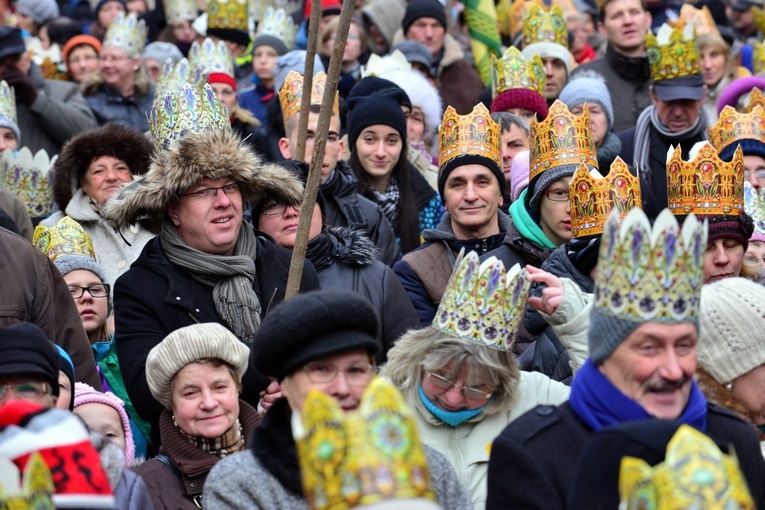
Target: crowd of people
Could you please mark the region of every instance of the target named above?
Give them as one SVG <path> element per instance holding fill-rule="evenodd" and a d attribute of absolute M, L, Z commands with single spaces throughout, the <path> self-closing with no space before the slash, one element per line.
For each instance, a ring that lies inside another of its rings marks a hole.
<path fill-rule="evenodd" d="M 310 27 L 311 0 L 13 0 L 0 5 L 0 276 L 5 283 L 0 302 L 0 506 L 44 501 L 54 508 L 187 509 L 417 508 L 422 509 L 765 508 L 765 76 L 765 6 L 761 0 L 523 0 L 486 2 L 390 0 L 319 0 L 319 27 Z M 302 264 L 298 295 L 288 297 L 291 264 Z M 317 38 L 310 90 L 305 72 L 311 32 Z M 323 126 L 328 126 L 320 169 L 310 166 Z M 304 204 L 305 188 L 319 174 L 315 206 Z M 299 219 L 311 215 L 306 246 L 300 246 Z M 341 59 L 338 84 L 327 82 L 332 58 Z M 341 15 L 353 9 L 346 40 Z"/>

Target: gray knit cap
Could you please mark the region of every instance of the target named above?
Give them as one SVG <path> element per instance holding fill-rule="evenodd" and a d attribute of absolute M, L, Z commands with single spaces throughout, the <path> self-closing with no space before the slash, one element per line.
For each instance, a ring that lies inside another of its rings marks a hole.
<path fill-rule="evenodd" d="M 613 108 L 611 98 L 603 76 L 594 71 L 587 70 L 578 74 L 569 81 L 562 90 L 558 99 L 570 108 L 586 103 L 589 104 L 594 103 L 599 105 L 603 110 L 607 118 L 608 126 L 609 131 L 613 128 L 614 118 Z"/>
<path fill-rule="evenodd" d="M 59 16 L 60 13 L 58 5 L 55 0 L 18 0 L 16 4 L 17 11 L 29 17 L 39 26 L 51 19 Z"/>
<path fill-rule="evenodd" d="M 71 272 L 77 270 L 86 270 L 95 274 L 103 282 L 109 282 L 107 281 L 103 267 L 90 257 L 82 255 L 67 254 L 52 260 L 63 277 Z"/>
<path fill-rule="evenodd" d="M 170 384 L 177 372 L 190 363 L 205 358 L 219 359 L 232 367 L 241 381 L 248 366 L 250 350 L 234 334 L 222 325 L 217 323 L 201 323 L 181 328 L 169 334 L 149 352 L 146 362 L 146 379 L 153 397 L 164 406 L 170 410 L 171 400 Z"/>
<path fill-rule="evenodd" d="M 176 45 L 168 42 L 155 41 L 146 45 L 142 54 L 142 60 L 152 59 L 162 64 L 165 63 L 168 58 L 171 59 L 174 64 L 179 62 L 183 57 L 183 55 Z"/>
<path fill-rule="evenodd" d="M 538 219 L 540 212 L 540 205 L 545 190 L 552 184 L 562 178 L 567 177 L 572 177 L 577 169 L 579 165 L 567 164 L 553 167 L 546 170 L 530 181 L 527 194 L 529 206 Z"/>

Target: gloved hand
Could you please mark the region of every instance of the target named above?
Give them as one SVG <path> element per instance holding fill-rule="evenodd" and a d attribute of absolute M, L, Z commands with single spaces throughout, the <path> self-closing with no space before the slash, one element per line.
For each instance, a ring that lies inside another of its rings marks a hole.
<path fill-rule="evenodd" d="M 34 103 L 38 95 L 37 90 L 31 78 L 19 69 L 15 67 L 8 67 L 2 74 L 2 79 L 6 81 L 10 87 L 14 89 L 15 95 L 17 102 L 30 106 Z"/>

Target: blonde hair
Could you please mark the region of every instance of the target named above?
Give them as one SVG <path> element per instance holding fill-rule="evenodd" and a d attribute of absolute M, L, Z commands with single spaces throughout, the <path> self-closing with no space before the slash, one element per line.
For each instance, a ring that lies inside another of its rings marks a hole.
<path fill-rule="evenodd" d="M 707 48 L 717 49 L 725 55 L 726 62 L 724 71 L 721 80 L 727 77 L 730 82 L 736 77 L 737 64 L 736 60 L 731 54 L 731 48 L 720 36 L 713 34 L 702 34 L 697 37 L 697 43 L 699 55 Z"/>

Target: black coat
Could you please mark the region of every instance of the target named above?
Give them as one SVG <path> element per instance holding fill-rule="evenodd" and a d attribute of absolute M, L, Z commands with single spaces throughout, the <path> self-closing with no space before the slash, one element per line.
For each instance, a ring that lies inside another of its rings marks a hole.
<path fill-rule="evenodd" d="M 565 509 L 572 493 L 577 463 L 587 440 L 593 435 L 593 431 L 578 417 L 567 403 L 557 407 L 539 406 L 510 424 L 493 442 L 489 464 L 487 510 L 528 509 L 550 510 L 555 509 Z M 707 435 L 722 445 L 733 445 L 741 467 L 758 508 L 765 508 L 765 464 L 755 432 L 751 426 L 730 412 L 712 403 L 707 403 Z"/>

